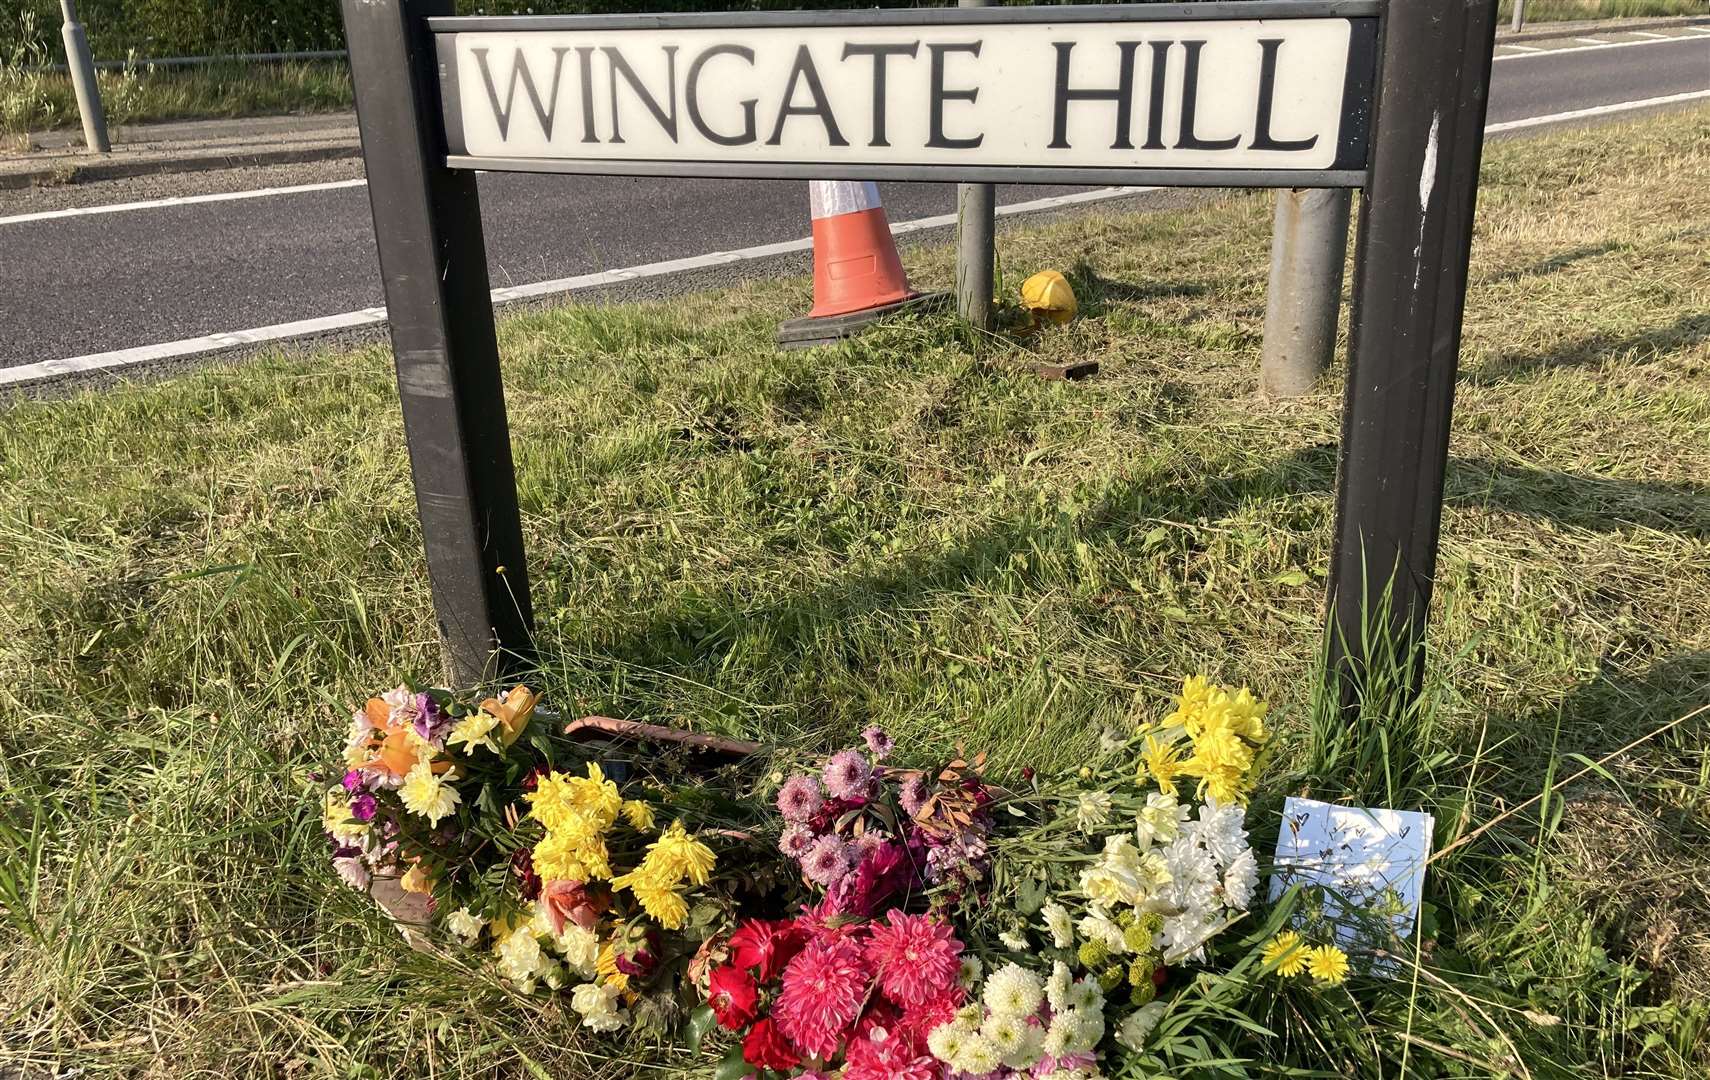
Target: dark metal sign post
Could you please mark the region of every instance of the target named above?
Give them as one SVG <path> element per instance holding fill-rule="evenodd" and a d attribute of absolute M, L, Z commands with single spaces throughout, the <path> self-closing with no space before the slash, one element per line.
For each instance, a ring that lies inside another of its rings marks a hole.
<path fill-rule="evenodd" d="M 1351 648 L 1337 656 L 1338 672 L 1359 667 L 1360 618 L 1396 571 L 1397 617 L 1383 630 L 1409 649 L 1421 640 L 1434 563 L 1496 0 L 1256 0 L 1252 2 L 628 16 L 454 17 L 452 0 L 342 0 L 408 443 L 438 620 L 453 679 L 471 683 L 529 661 L 531 614 L 474 169 L 618 175 L 1364 189 L 1333 569 L 1333 624 Z"/>

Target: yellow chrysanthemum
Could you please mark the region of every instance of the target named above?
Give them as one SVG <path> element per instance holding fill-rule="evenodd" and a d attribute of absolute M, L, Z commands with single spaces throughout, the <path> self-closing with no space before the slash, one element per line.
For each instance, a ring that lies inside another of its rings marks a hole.
<path fill-rule="evenodd" d="M 1276 974 L 1283 977 L 1292 977 L 1307 969 L 1309 950 L 1303 947 L 1299 934 L 1291 930 L 1279 934 L 1266 945 L 1261 955 L 1262 963 L 1273 966 Z"/>
<path fill-rule="evenodd" d="M 644 878 L 631 882 L 630 889 L 647 914 L 667 930 L 679 930 L 686 920 L 688 909 L 686 900 L 676 889 L 651 878 Z"/>
<path fill-rule="evenodd" d="M 463 746 L 465 753 L 472 755 L 478 747 L 483 747 L 496 755 L 501 753 L 499 746 L 493 742 L 492 732 L 500 723 L 498 718 L 486 712 L 478 712 L 465 717 L 454 725 L 446 741 L 449 747 Z"/>
<path fill-rule="evenodd" d="M 644 802 L 633 800 L 627 800 L 622 803 L 622 813 L 632 828 L 640 832 L 650 831 L 654 826 L 654 816 L 651 806 Z"/>
<path fill-rule="evenodd" d="M 1144 771 L 1149 773 L 1162 792 L 1174 794 L 1176 777 L 1181 773 L 1181 761 L 1179 747 L 1174 743 L 1158 739 L 1155 735 L 1146 735 L 1143 754 Z"/>
<path fill-rule="evenodd" d="M 596 973 L 601 984 L 614 987 L 621 991 L 629 988 L 629 977 L 616 967 L 616 953 L 614 945 L 609 942 L 602 946 L 596 961 Z"/>
<path fill-rule="evenodd" d="M 582 825 L 594 832 L 601 832 L 610 827 L 617 817 L 623 802 L 615 783 L 607 780 L 597 763 L 588 763 L 586 778 L 552 772 L 540 780 L 535 791 L 525 796 L 531 807 L 531 814 L 550 831 L 565 828 L 575 819 Z"/>
<path fill-rule="evenodd" d="M 591 835 L 573 830 L 562 830 L 548 833 L 533 849 L 533 865 L 536 872 L 545 880 L 591 881 L 609 879 L 612 875 L 607 847 L 603 837 Z"/>
<path fill-rule="evenodd" d="M 430 825 L 436 826 L 441 819 L 451 814 L 461 802 L 460 794 L 444 777 L 434 774 L 428 761 L 419 761 L 406 776 L 398 791 L 399 798 L 409 812 L 428 818 Z"/>
<path fill-rule="evenodd" d="M 688 834 L 680 821 L 675 821 L 661 834 L 660 838 L 649 845 L 645 863 L 655 863 L 663 875 L 679 879 L 687 877 L 693 885 L 705 885 L 716 862 L 716 856 L 708 846 Z"/>
<path fill-rule="evenodd" d="M 1328 985 L 1336 985 L 1344 982 L 1350 969 L 1347 955 L 1340 949 L 1333 945 L 1324 945 L 1306 951 L 1306 966 L 1309 973 L 1315 980 Z"/>

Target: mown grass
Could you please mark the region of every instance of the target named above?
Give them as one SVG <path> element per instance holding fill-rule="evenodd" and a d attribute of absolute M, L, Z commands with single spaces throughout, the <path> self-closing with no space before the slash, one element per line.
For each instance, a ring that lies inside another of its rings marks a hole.
<path fill-rule="evenodd" d="M 1526 0 L 1524 16 L 1526 24 L 1557 21 L 1662 16 L 1703 15 L 1710 9 L 1705 0 Z M 1499 16 L 1504 26 L 1511 19 L 1514 0 L 1499 0 Z"/>
<path fill-rule="evenodd" d="M 1248 682 L 1275 703 L 1284 738 L 1277 784 L 1322 795 L 1387 793 L 1438 813 L 1440 846 L 1710 699 L 1710 229 L 1699 195 L 1710 181 L 1710 109 L 1629 124 L 1492 145 L 1485 168 L 1444 524 L 1428 713 L 1359 730 L 1340 746 L 1311 710 L 1332 499 L 1339 388 L 1287 403 L 1255 396 L 1270 202 L 1241 195 L 1192 212 L 1085 216 L 1005 234 L 1000 251 L 1009 282 L 1041 266 L 1070 270 L 1084 303 L 1079 321 L 1023 345 L 983 339 L 936 319 L 896 323 L 836 349 L 780 354 L 768 342 L 775 321 L 806 309 L 806 282 L 764 282 L 661 304 L 542 311 L 504 319 L 501 335 L 548 691 L 564 710 L 590 709 L 823 748 L 874 720 L 923 757 L 961 742 L 992 749 L 994 770 L 1075 763 L 1103 726 L 1154 714 L 1184 671 Z M 15 402 L 0 417 L 0 913 L 0 1068 L 157 1076 L 619 1076 L 693 1067 L 659 1047 L 593 1060 L 564 1015 L 412 954 L 327 872 L 307 777 L 361 694 L 435 662 L 428 597 L 387 350 L 371 348 L 260 360 L 51 402 Z M 1430 979 L 1278 1005 L 1256 1075 L 1293 1062 L 1340 1074 L 1478 1076 L 1699 1076 L 1710 1063 L 1710 766 L 1704 717 L 1674 727 L 1479 836 L 1432 867 L 1427 929 Z M 1104 363 L 1098 378 L 1069 386 L 1036 380 L 1026 360 L 1090 356 Z M 938 246 L 907 252 L 918 282 L 947 283 L 953 255 Z M 1398 783 L 1359 770 L 1365 739 L 1391 736 Z"/>
<path fill-rule="evenodd" d="M 179 119 L 322 112 L 350 109 L 353 101 L 348 69 L 342 61 L 295 61 L 271 63 L 221 63 L 185 68 L 130 67 L 97 71 L 97 83 L 108 122 L 114 125 Z M 81 122 L 69 74 L 0 64 L 0 136 L 17 136 L 59 128 L 76 128 Z"/>

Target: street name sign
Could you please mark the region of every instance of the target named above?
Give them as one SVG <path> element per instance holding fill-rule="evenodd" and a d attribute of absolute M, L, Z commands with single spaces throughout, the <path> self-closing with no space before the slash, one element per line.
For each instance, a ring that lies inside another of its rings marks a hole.
<path fill-rule="evenodd" d="M 655 176 L 1358 188 L 1362 189 L 1330 580 L 1331 669 L 1348 701 L 1371 652 L 1416 656 L 1431 598 L 1497 0 L 1254 0 L 1250 2 L 636 15 L 455 17 L 452 0 L 342 0 L 363 148 L 407 438 L 439 628 L 452 677 L 466 684 L 530 662 L 532 613 L 476 184 L 476 170 Z"/>
<path fill-rule="evenodd" d="M 865 19 L 794 25 L 706 26 L 703 20 L 654 18 L 627 28 L 566 27 L 556 19 L 473 18 L 438 21 L 436 42 L 450 164 L 460 167 L 606 172 L 669 167 L 674 175 L 874 175 L 953 180 L 1080 177 L 1105 179 L 1138 169 L 1194 170 L 1223 184 L 1243 180 L 1224 171 L 1318 171 L 1337 175 L 1317 178 L 1354 187 L 1363 179 L 1375 63 L 1377 16 L 1334 17 L 1293 14 L 1324 9 L 1295 4 L 1274 18 L 1159 18 L 1145 7 L 1096 21 L 1063 19 L 1064 8 L 1016 9 L 1007 21 L 880 25 L 902 14 L 944 17 L 946 11 L 862 13 Z"/>

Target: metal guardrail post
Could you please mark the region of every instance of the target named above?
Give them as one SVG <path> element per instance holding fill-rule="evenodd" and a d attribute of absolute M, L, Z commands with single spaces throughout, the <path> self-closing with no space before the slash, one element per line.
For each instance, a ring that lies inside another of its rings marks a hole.
<path fill-rule="evenodd" d="M 1319 376 L 1329 369 L 1334 353 L 1352 195 L 1348 189 L 1282 189 L 1277 191 L 1267 306 L 1262 349 L 1260 384 L 1264 394 L 1274 397 L 1290 397 L 1308 393 Z"/>
<path fill-rule="evenodd" d="M 110 148 L 105 116 L 99 92 L 92 58 L 84 29 L 77 20 L 75 0 L 60 0 L 63 19 L 62 35 L 66 51 L 68 69 L 73 83 L 86 144 L 90 152 L 107 153 Z"/>
<path fill-rule="evenodd" d="M 993 300 L 995 252 L 995 185 L 988 183 L 963 183 L 958 185 L 957 215 L 959 244 L 956 271 L 956 286 L 958 311 L 962 318 L 982 331 L 991 329 L 994 321 Z M 992 0 L 959 0 L 959 7 L 976 8 L 992 6 Z"/>

